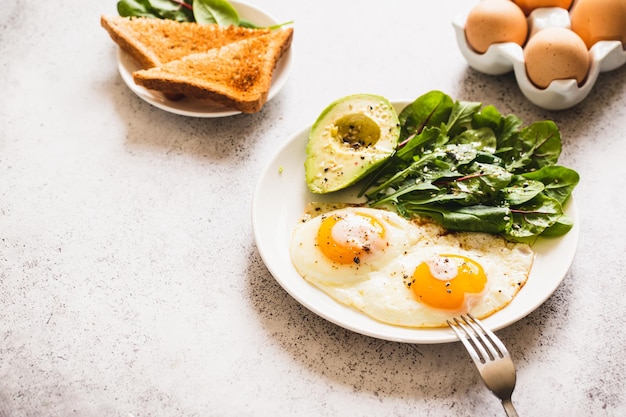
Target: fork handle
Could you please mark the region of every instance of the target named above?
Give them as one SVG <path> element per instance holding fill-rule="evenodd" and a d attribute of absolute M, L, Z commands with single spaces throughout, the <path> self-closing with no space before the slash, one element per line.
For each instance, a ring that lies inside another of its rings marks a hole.
<path fill-rule="evenodd" d="M 510 399 L 506 400 L 502 400 L 502 404 L 508 417 L 518 417 L 518 415 Z"/>

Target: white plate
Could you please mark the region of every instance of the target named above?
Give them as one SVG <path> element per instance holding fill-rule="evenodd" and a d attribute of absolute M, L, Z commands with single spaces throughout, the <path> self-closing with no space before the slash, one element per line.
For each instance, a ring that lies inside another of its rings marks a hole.
<path fill-rule="evenodd" d="M 310 126 L 293 135 L 278 152 L 262 173 L 253 197 L 252 210 L 252 220 L 254 235 L 259 252 L 269 271 L 283 288 L 300 303 L 318 315 L 342 327 L 364 335 L 391 341 L 426 344 L 452 342 L 458 340 L 452 331 L 446 328 L 436 329 L 411 329 L 384 324 L 335 301 L 323 292 L 303 279 L 296 271 L 290 260 L 289 247 L 292 230 L 302 216 L 307 204 L 313 201 L 324 202 L 355 202 L 358 189 L 353 188 L 329 195 L 314 195 L 308 191 L 304 178 L 305 149 Z M 536 253 L 536 258 L 527 283 L 508 306 L 482 321 L 489 329 L 497 330 L 516 322 L 536 309 L 554 292 L 565 276 L 574 258 L 579 236 L 579 221 L 576 207 L 572 197 L 564 209 L 575 222 L 572 230 L 563 237 L 538 239 L 533 248 Z M 409 102 L 398 102 L 393 104 L 399 112 Z"/>
<path fill-rule="evenodd" d="M 216 118 L 240 114 L 240 112 L 207 100 L 187 98 L 177 101 L 168 100 L 162 93 L 147 89 L 134 83 L 132 72 L 142 69 L 139 64 L 123 50 L 118 49 L 118 70 L 123 80 L 129 88 L 133 92 L 142 99 L 160 109 L 176 114 L 193 117 Z M 268 101 L 277 95 L 288 79 L 293 63 L 291 48 L 289 48 L 280 60 L 275 68 L 272 81 L 268 95 Z M 278 21 L 266 12 L 256 7 L 241 2 L 231 1 L 232 5 L 236 8 L 241 18 L 249 21 L 259 26 L 270 26 L 282 23 Z"/>

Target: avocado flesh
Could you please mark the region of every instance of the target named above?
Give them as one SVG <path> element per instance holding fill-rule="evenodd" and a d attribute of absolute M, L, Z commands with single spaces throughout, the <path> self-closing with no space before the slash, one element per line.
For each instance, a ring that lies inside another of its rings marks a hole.
<path fill-rule="evenodd" d="M 357 94 L 348 96 L 331 103 L 320 115 L 311 129 L 306 148 L 305 175 L 308 188 L 312 193 L 323 194 L 343 189 L 357 182 L 389 158 L 396 148 L 400 132 L 398 117 L 391 103 L 384 97 L 368 94 Z"/>

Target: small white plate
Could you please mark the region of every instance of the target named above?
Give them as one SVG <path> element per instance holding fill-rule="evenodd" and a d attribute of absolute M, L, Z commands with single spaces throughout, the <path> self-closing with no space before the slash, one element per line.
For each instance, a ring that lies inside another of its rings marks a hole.
<path fill-rule="evenodd" d="M 144 88 L 134 83 L 132 72 L 142 69 L 140 65 L 122 49 L 118 49 L 118 70 L 123 80 L 131 91 L 142 99 L 160 109 L 176 114 L 193 117 L 214 118 L 230 116 L 242 113 L 241 112 L 207 100 L 187 98 L 177 101 L 168 100 L 162 93 Z M 292 48 L 288 49 L 276 66 L 268 95 L 268 101 L 277 95 L 287 81 L 293 65 Z M 268 13 L 256 7 L 241 2 L 231 1 L 232 5 L 236 8 L 241 18 L 263 27 L 271 26 L 283 23 L 278 21 Z"/>
<path fill-rule="evenodd" d="M 252 207 L 252 221 L 255 240 L 262 259 L 275 279 L 293 298 L 318 315 L 342 327 L 361 334 L 390 341 L 424 344 L 453 342 L 459 340 L 449 328 L 431 329 L 413 329 L 389 325 L 372 319 L 356 310 L 339 303 L 303 279 L 297 272 L 291 262 L 289 248 L 292 230 L 302 216 L 309 202 L 357 202 L 358 186 L 330 195 L 314 195 L 308 191 L 304 178 L 305 149 L 311 125 L 292 136 L 278 152 L 263 171 L 254 193 Z M 557 288 L 570 268 L 577 247 L 579 234 L 579 220 L 575 203 L 572 197 L 564 209 L 574 221 L 574 228 L 561 238 L 540 238 L 533 246 L 536 258 L 527 283 L 508 306 L 482 321 L 489 329 L 498 330 L 520 320 L 541 305 Z M 409 102 L 393 102 L 398 112 Z"/>

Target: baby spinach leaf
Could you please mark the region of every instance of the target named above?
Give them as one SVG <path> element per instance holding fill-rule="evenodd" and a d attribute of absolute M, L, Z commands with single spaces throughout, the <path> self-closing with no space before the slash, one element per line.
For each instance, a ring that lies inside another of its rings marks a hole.
<path fill-rule="evenodd" d="M 494 131 L 498 131 L 501 127 L 503 122 L 503 118 L 499 111 L 492 105 L 488 105 L 479 110 L 474 116 L 472 122 L 472 127 L 477 128 L 487 127 Z"/>
<path fill-rule="evenodd" d="M 401 127 L 400 143 L 411 137 L 421 133 L 425 126 L 433 126 L 438 127 L 442 124 L 448 121 L 453 105 L 452 99 L 447 95 L 439 91 L 431 91 L 421 96 L 404 108 L 398 116 Z"/>
<path fill-rule="evenodd" d="M 497 140 L 493 130 L 488 127 L 482 127 L 480 128 L 467 130 L 450 140 L 450 143 L 467 144 L 471 145 L 474 149 L 490 153 L 495 153 L 497 146 Z"/>
<path fill-rule="evenodd" d="M 448 143 L 444 148 L 445 154 L 446 159 L 450 159 L 458 165 L 468 164 L 476 158 L 477 154 L 477 149 L 473 147 L 471 143 L 457 144 L 452 143 Z"/>
<path fill-rule="evenodd" d="M 538 170 L 522 174 L 524 178 L 539 181 L 544 184 L 545 194 L 557 200 L 563 205 L 579 181 L 579 174 L 575 171 L 569 168 L 554 165 L 556 166 L 546 166 Z"/>
<path fill-rule="evenodd" d="M 372 199 L 381 193 L 384 193 L 381 200 L 387 201 L 398 196 L 394 193 L 390 193 L 388 189 L 404 189 L 408 186 L 404 183 L 406 178 L 411 178 L 408 182 L 409 186 L 426 182 L 428 182 L 441 177 L 436 174 L 450 168 L 446 166 L 446 161 L 436 159 L 438 155 L 432 154 L 428 154 L 408 165 L 402 164 L 398 164 L 390 167 L 389 171 L 392 175 L 381 183 L 367 194 L 368 198 Z"/>
<path fill-rule="evenodd" d="M 426 182 L 411 184 L 413 183 L 406 183 L 397 190 L 384 198 L 377 201 L 378 202 L 371 207 L 379 207 L 391 204 L 401 208 L 406 200 L 414 204 L 423 205 L 433 203 L 440 203 L 448 199 L 456 198 L 456 196 L 451 196 L 441 189 L 435 186 L 430 182 L 426 181 Z"/>
<path fill-rule="evenodd" d="M 413 160 L 415 155 L 422 155 L 429 149 L 431 149 L 436 146 L 444 144 L 448 138 L 442 137 L 441 129 L 437 127 L 426 127 L 418 134 L 413 136 L 401 147 L 396 151 L 395 158 L 392 162 L 401 163 L 404 161 L 409 161 Z"/>
<path fill-rule="evenodd" d="M 118 14 L 123 17 L 147 17 L 158 18 L 160 17 L 157 11 L 153 9 L 151 5 L 149 0 L 120 0 L 117 5 Z"/>
<path fill-rule="evenodd" d="M 522 129 L 519 134 L 511 137 L 512 145 L 512 149 L 502 156 L 508 169 L 514 172 L 519 173 L 541 168 L 543 166 L 555 164 L 560 156 L 561 148 L 561 141 L 560 132 L 553 121 L 544 121 L 536 122 L 529 126 Z"/>
<path fill-rule="evenodd" d="M 143 17 L 169 19 L 180 21 L 193 21 L 194 19 L 190 4 L 182 0 L 121 0 L 117 3 L 118 15 L 125 17 Z"/>
<path fill-rule="evenodd" d="M 539 235 L 548 228 L 556 223 L 563 214 L 562 207 L 560 203 L 554 199 L 540 194 L 528 202 L 520 206 L 511 209 L 512 219 L 512 224 L 508 234 L 514 238 L 526 238 Z"/>
<path fill-rule="evenodd" d="M 448 192 L 455 195 L 464 195 L 463 200 L 456 199 L 460 204 L 467 205 L 487 203 L 494 200 L 499 190 L 508 185 L 513 175 L 501 167 L 494 165 L 475 162 L 466 170 L 470 173 L 464 177 L 457 178 L 450 182 Z"/>
<path fill-rule="evenodd" d="M 235 7 L 228 0 L 119 0 L 117 4 L 118 12 L 120 16 L 129 17 L 144 17 L 168 19 L 184 22 L 196 22 L 202 24 L 216 24 L 224 26 L 235 25 L 250 28 L 261 28 L 261 27 L 249 21 L 241 19 Z M 287 22 L 269 27 L 269 29 L 275 29 L 293 22 Z"/>
<path fill-rule="evenodd" d="M 497 139 L 496 148 L 498 152 L 513 149 L 514 137 L 518 132 L 523 122 L 517 116 L 513 115 L 502 116 L 498 110 L 492 105 L 488 105 L 477 111 L 473 118 L 472 125 L 474 129 L 485 128 L 490 128 L 494 133 L 495 138 Z"/>
<path fill-rule="evenodd" d="M 483 232 L 497 234 L 503 233 L 510 224 L 510 212 L 508 208 L 479 205 L 464 207 L 452 210 L 443 206 L 421 205 L 417 207 L 410 207 L 410 214 L 417 214 L 431 218 L 448 230 L 455 231 L 460 231 Z"/>
<path fill-rule="evenodd" d="M 178 3 L 171 0 L 147 0 L 147 1 L 153 9 L 158 10 L 162 12 L 171 12 L 178 11 L 182 6 Z"/>
<path fill-rule="evenodd" d="M 514 182 L 508 186 L 501 189 L 501 194 L 505 202 L 512 206 L 520 205 L 531 200 L 544 191 L 545 187 L 541 181 L 530 180 L 522 177 L 520 180 Z"/>
<path fill-rule="evenodd" d="M 502 167 L 494 164 L 489 164 L 476 162 L 472 164 L 471 169 L 472 175 L 482 182 L 494 192 L 503 188 L 510 184 L 513 174 L 512 174 Z"/>
<path fill-rule="evenodd" d="M 454 105 L 446 126 L 448 135 L 452 137 L 458 135 L 464 130 L 470 127 L 474 116 L 483 104 L 476 102 L 463 102 L 457 101 Z"/>
<path fill-rule="evenodd" d="M 552 225 L 544 230 L 541 234 L 541 236 L 546 237 L 557 237 L 562 236 L 569 232 L 573 226 L 573 221 L 570 217 L 563 215 Z"/>
<path fill-rule="evenodd" d="M 161 18 L 174 20 L 182 22 L 192 22 L 195 20 L 193 14 L 192 8 L 190 4 L 191 0 L 187 1 L 177 0 L 149 0 L 150 3 L 153 9 L 158 11 Z"/>
<path fill-rule="evenodd" d="M 227 0 L 193 0 L 193 11 L 196 22 L 203 24 L 217 24 L 223 26 L 227 26 L 231 25 L 238 26 L 240 21 L 239 15 L 235 8 Z"/>

